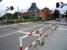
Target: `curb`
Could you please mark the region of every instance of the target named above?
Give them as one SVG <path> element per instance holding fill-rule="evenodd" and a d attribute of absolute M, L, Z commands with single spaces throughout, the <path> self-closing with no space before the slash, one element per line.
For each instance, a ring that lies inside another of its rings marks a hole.
<path fill-rule="evenodd" d="M 28 22 L 26 23 L 19 23 L 15 24 L 5 25 L 0 26 L 0 28 L 3 28 L 9 26 L 14 26 L 24 24 L 28 24 L 33 22 Z"/>

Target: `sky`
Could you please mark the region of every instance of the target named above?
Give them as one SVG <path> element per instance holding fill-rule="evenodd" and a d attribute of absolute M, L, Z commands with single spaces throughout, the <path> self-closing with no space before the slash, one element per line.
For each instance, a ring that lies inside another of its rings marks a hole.
<path fill-rule="evenodd" d="M 10 10 L 7 12 L 12 12 L 12 13 L 16 11 L 26 12 L 30 7 L 33 2 L 35 2 L 37 6 L 39 9 L 43 9 L 43 8 L 47 7 L 51 10 L 56 9 L 58 9 L 62 12 L 66 10 L 67 8 L 65 5 L 63 8 L 56 8 L 56 2 L 60 2 L 67 3 L 67 0 L 4 0 L 0 2 L 0 15 L 1 17 L 4 13 L 5 15 L 6 9 L 7 7 L 14 6 L 14 10 L 10 11 Z"/>

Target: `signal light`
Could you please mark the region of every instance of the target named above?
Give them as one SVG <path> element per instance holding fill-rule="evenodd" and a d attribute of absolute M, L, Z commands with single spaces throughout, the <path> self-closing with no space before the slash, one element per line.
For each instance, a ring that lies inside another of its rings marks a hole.
<path fill-rule="evenodd" d="M 59 2 L 56 3 L 56 8 L 59 8 Z"/>
<path fill-rule="evenodd" d="M 13 6 L 10 6 L 10 10 L 13 10 L 14 9 Z"/>

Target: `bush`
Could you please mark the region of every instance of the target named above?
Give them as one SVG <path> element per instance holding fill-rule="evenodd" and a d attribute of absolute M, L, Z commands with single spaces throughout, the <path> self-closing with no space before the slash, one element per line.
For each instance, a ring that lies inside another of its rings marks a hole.
<path fill-rule="evenodd" d="M 42 19 L 42 17 L 36 17 L 36 21 L 41 21 Z"/>
<path fill-rule="evenodd" d="M 37 16 L 30 16 L 30 18 L 29 19 L 34 21 L 38 21 L 42 20 L 42 18 Z"/>
<path fill-rule="evenodd" d="M 23 19 L 29 19 L 29 16 L 23 16 Z"/>
<path fill-rule="evenodd" d="M 9 21 L 7 21 L 7 24 L 12 24 L 16 22 L 13 20 Z"/>

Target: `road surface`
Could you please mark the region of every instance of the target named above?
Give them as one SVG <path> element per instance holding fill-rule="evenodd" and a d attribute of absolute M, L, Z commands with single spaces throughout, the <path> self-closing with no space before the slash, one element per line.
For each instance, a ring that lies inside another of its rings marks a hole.
<path fill-rule="evenodd" d="M 39 48 L 40 49 L 34 49 L 37 50 L 67 50 L 67 26 L 59 26 L 58 30 L 53 33 L 46 41 L 44 46 Z"/>
<path fill-rule="evenodd" d="M 20 45 L 19 42 L 19 37 L 25 36 L 26 34 L 19 32 L 21 31 L 28 32 L 36 30 L 47 25 L 47 24 L 42 23 L 38 23 L 34 22 L 35 23 L 30 23 L 18 25 L 12 25 L 8 26 L 0 27 L 0 50 L 19 50 Z M 36 40 L 37 37 L 32 36 L 29 41 L 28 39 L 23 40 L 23 44 L 25 41 L 27 44 L 30 43 L 31 43 L 35 40 Z M 24 45 L 26 46 L 26 44 Z"/>
<path fill-rule="evenodd" d="M 29 32 L 30 32 L 38 29 L 47 25 L 49 24 L 44 24 L 45 22 L 35 22 L 33 23 L 24 24 L 18 25 L 14 25 L 2 27 L 0 27 L 0 50 L 19 50 L 20 45 L 19 42 L 19 37 L 21 37 L 22 35 L 22 37 L 26 35 L 27 34 L 25 34 L 20 31 Z M 41 47 L 40 45 L 38 48 L 34 49 L 35 50 L 67 50 L 67 25 L 66 27 L 65 23 L 61 22 L 61 23 L 54 21 L 55 22 L 50 21 L 52 22 L 46 22 L 48 23 L 56 23 L 59 27 L 58 28 L 51 36 L 49 36 L 45 42 L 45 45 Z M 25 46 L 22 47 L 24 47 L 27 45 L 25 44 L 31 43 L 35 40 L 36 40 L 37 37 L 33 36 L 30 38 L 29 37 L 29 41 L 26 37 L 26 41 L 24 38 L 23 42 Z M 57 23 L 58 23 L 59 24 L 57 24 Z M 63 23 L 63 24 L 62 25 L 62 23 Z"/>
<path fill-rule="evenodd" d="M 45 43 L 44 46 L 41 47 L 40 45 L 39 47 L 34 49 L 35 50 L 67 50 L 67 23 L 63 18 L 61 22 L 53 21 L 55 22 L 51 21 L 47 22 L 48 23 L 56 23 L 58 27 L 56 31 L 50 36 L 49 36 L 45 42 L 43 43 Z"/>

